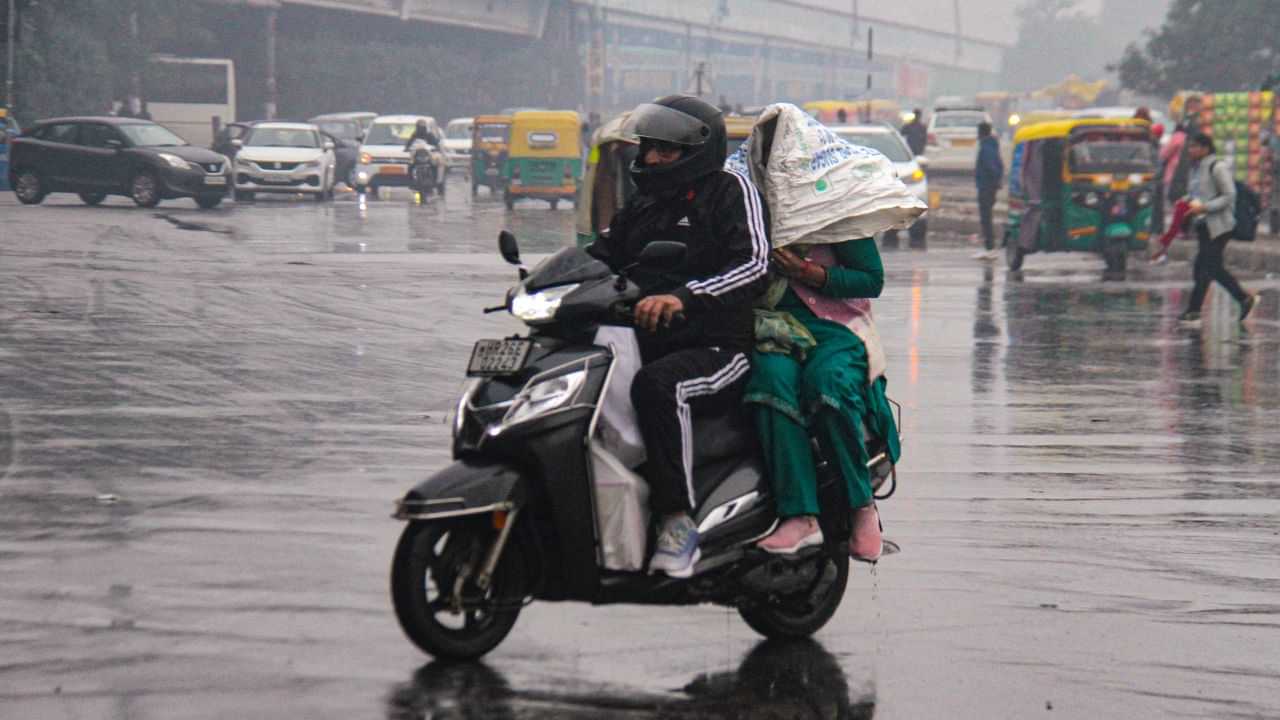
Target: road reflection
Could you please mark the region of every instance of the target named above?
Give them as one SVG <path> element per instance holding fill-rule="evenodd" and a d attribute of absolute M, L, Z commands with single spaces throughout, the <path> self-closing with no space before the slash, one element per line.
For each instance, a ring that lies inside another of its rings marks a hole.
<path fill-rule="evenodd" d="M 619 688 L 555 689 L 522 689 L 495 668 L 482 663 L 451 663 L 436 660 L 420 668 L 409 681 L 394 687 L 387 698 L 387 720 L 466 720 L 518 718 L 536 720 L 604 717 L 694 719 L 870 720 L 875 712 L 875 696 L 852 698 L 849 681 L 837 659 L 815 640 L 763 641 L 749 652 L 736 670 L 698 675 L 676 693 L 630 692 Z"/>

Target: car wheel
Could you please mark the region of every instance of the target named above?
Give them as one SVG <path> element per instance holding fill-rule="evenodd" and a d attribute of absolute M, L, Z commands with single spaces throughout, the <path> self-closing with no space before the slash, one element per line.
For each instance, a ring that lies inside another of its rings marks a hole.
<path fill-rule="evenodd" d="M 105 193 L 79 193 L 79 197 L 86 205 L 93 206 L 99 205 L 105 199 L 106 195 Z"/>
<path fill-rule="evenodd" d="M 235 193 L 235 200 L 238 202 L 252 202 L 255 198 L 255 193 L 250 191 L 243 191 L 237 190 Z"/>
<path fill-rule="evenodd" d="M 203 195 L 201 196 L 196 196 L 195 201 L 200 208 L 205 209 L 212 209 L 216 207 L 223 201 L 223 195 Z"/>
<path fill-rule="evenodd" d="M 158 181 L 153 173 L 144 170 L 136 174 L 130 183 L 130 196 L 139 207 L 152 208 L 159 204 L 161 198 Z"/>
<path fill-rule="evenodd" d="M 927 230 L 928 224 L 926 219 L 918 219 L 908 230 L 911 246 L 914 247 L 923 247 L 927 237 Z"/>
<path fill-rule="evenodd" d="M 24 169 L 18 172 L 14 188 L 15 194 L 23 204 L 40 204 L 47 194 L 39 176 L 35 171 Z"/>
<path fill-rule="evenodd" d="M 558 209 L 559 199 L 553 199 L 549 201 L 551 211 L 554 211 Z"/>

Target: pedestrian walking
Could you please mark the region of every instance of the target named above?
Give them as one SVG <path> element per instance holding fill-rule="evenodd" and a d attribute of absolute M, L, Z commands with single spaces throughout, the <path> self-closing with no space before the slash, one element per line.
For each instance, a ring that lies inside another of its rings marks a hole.
<path fill-rule="evenodd" d="M 902 127 L 900 131 L 914 156 L 921 156 L 925 154 L 927 143 L 927 129 L 923 121 L 923 111 L 919 108 L 915 108 L 912 119 Z"/>
<path fill-rule="evenodd" d="M 975 168 L 975 172 L 981 228 L 985 250 L 977 252 L 974 259 L 993 260 L 999 257 L 999 252 L 995 246 L 993 219 L 993 210 L 997 195 L 1003 181 L 1003 162 L 1000 155 L 999 144 L 992 132 L 992 124 L 984 121 L 978 125 L 979 146 Z"/>
<path fill-rule="evenodd" d="M 1194 262 L 1194 285 L 1187 308 L 1180 317 L 1181 322 L 1188 325 L 1197 325 L 1200 321 L 1200 311 L 1211 283 L 1216 281 L 1226 289 L 1240 305 L 1239 319 L 1242 323 L 1258 303 L 1258 295 L 1246 292 L 1224 265 L 1225 249 L 1236 226 L 1235 209 L 1236 189 L 1230 166 L 1215 156 L 1216 148 L 1213 139 L 1200 131 L 1189 137 L 1187 144 L 1188 170 L 1188 213 L 1199 242 L 1198 252 Z"/>

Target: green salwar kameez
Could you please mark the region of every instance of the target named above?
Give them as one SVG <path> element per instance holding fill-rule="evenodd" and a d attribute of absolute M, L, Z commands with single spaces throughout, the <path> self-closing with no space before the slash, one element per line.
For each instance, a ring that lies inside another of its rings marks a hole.
<path fill-rule="evenodd" d="M 860 508 L 873 502 L 867 451 L 858 428 L 863 419 L 871 431 L 888 439 L 890 456 L 896 462 L 900 452 L 892 409 L 885 394 L 886 381 L 883 376 L 868 384 L 868 356 L 863 342 L 852 330 L 840 324 L 817 317 L 789 287 L 774 309 L 789 313 L 812 334 L 817 346 L 805 350 L 754 352 L 752 372 L 743 399 L 750 402 L 781 517 L 818 514 L 816 465 L 810 442 L 811 432 L 815 433 L 844 478 L 852 508 Z M 883 283 L 883 267 L 874 240 L 861 238 L 832 247 L 840 265 L 827 268 L 827 283 L 819 292 L 837 298 L 867 298 L 879 296 Z"/>

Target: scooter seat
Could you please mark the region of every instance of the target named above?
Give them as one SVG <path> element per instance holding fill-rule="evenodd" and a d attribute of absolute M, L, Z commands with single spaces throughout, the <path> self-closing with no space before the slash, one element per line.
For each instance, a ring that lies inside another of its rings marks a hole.
<path fill-rule="evenodd" d="M 757 452 L 758 440 L 755 429 L 746 413 L 736 409 L 732 411 L 710 415 L 698 415 L 693 418 L 693 451 L 695 467 L 730 457 L 739 457 Z"/>

